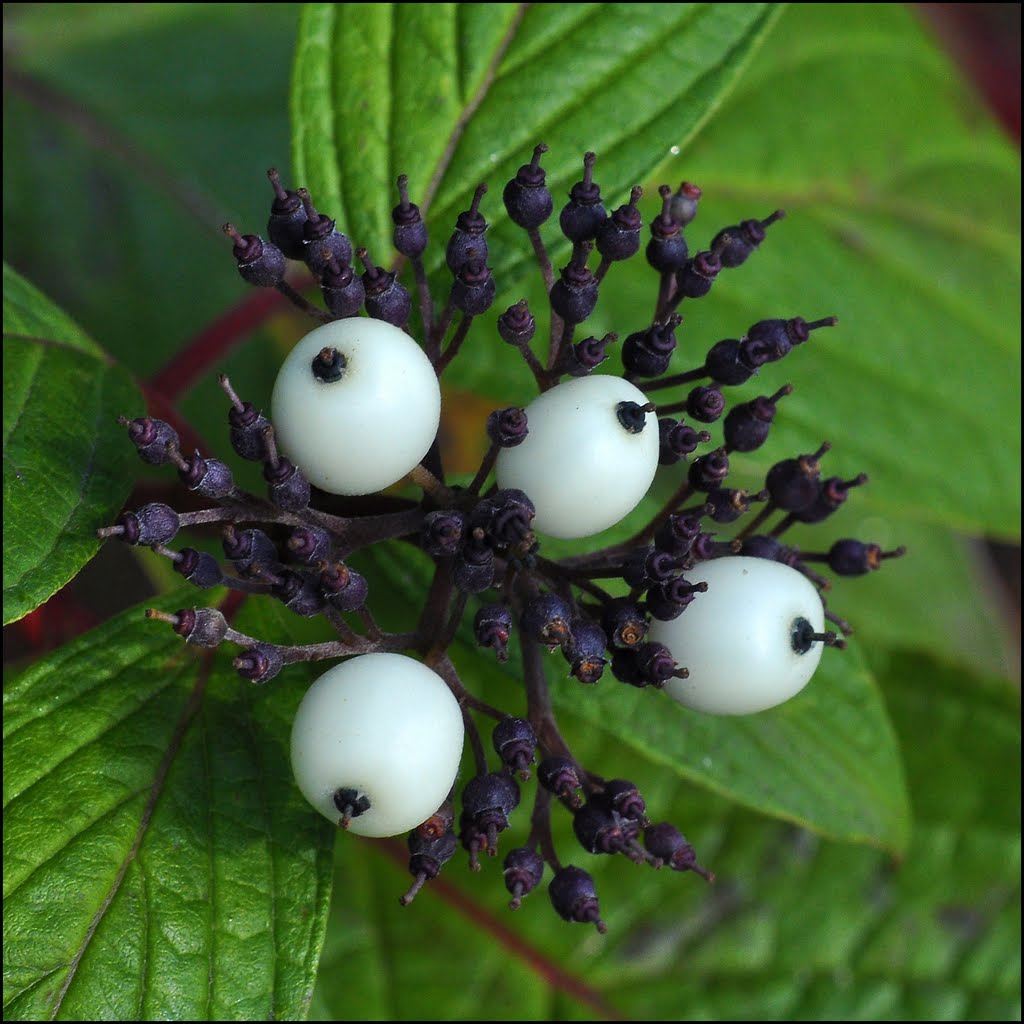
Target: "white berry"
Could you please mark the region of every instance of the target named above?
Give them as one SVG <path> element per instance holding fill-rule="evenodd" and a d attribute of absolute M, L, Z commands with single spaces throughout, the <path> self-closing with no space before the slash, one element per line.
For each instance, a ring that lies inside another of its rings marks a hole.
<path fill-rule="evenodd" d="M 429 818 L 446 799 L 457 775 L 465 731 L 459 704 L 441 678 L 422 663 L 400 654 L 374 653 L 350 658 L 319 677 L 304 696 L 294 719 L 291 737 L 291 760 L 295 779 L 304 796 L 316 809 L 337 824 L 342 815 L 333 797 L 340 790 L 350 790 L 368 801 L 369 807 L 351 819 L 347 830 L 364 836 L 392 836 L 407 832 Z"/>
<path fill-rule="evenodd" d="M 440 415 L 440 393 L 437 377 L 426 354 L 410 336 L 388 322 L 356 316 L 327 324 L 312 331 L 293 348 L 279 371 L 272 395 L 272 417 L 280 450 L 295 463 L 313 485 L 333 494 L 356 495 L 373 493 L 394 484 L 418 464 L 436 438 Z M 339 379 L 325 383 L 312 372 L 313 361 L 323 349 L 334 349 L 345 361 Z"/>
<path fill-rule="evenodd" d="M 794 641 L 794 632 L 824 632 L 824 609 L 818 592 L 802 573 L 781 563 L 753 557 L 725 557 L 702 562 L 684 574 L 689 582 L 707 582 L 707 592 L 698 594 L 684 612 L 671 622 L 653 621 L 648 639 L 665 644 L 678 665 L 689 669 L 688 679 L 670 678 L 664 689 L 685 707 L 709 713 L 734 715 L 756 713 L 783 703 L 804 688 L 817 668 L 824 644 L 820 640 L 802 644 Z"/>
<path fill-rule="evenodd" d="M 648 491 L 657 469 L 660 445 L 657 418 L 653 411 L 639 414 L 642 428 L 632 433 L 619 418 L 619 406 L 628 402 L 639 408 L 647 404 L 647 397 L 627 380 L 609 375 L 592 375 L 565 382 L 540 395 L 525 409 L 529 434 L 520 446 L 501 449 L 496 466 L 499 487 L 523 490 L 537 507 L 533 529 L 560 538 L 585 538 L 614 525 L 634 509 Z"/>

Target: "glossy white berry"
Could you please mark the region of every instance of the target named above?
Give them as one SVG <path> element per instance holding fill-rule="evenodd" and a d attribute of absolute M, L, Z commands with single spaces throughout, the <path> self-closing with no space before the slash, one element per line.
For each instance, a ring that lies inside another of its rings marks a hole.
<path fill-rule="evenodd" d="M 665 644 L 678 665 L 688 668 L 689 678 L 668 680 L 664 689 L 680 703 L 698 711 L 731 715 L 748 714 L 771 708 L 793 697 L 809 682 L 819 662 L 824 644 L 820 641 L 801 642 L 800 634 L 824 632 L 824 609 L 816 588 L 798 571 L 780 563 L 758 558 L 737 556 L 704 561 L 685 573 L 687 581 L 708 583 L 707 591 L 698 595 L 680 616 L 670 622 L 653 621 L 648 639 Z"/>
<path fill-rule="evenodd" d="M 335 823 L 342 817 L 334 796 L 340 790 L 348 790 L 368 801 L 369 807 L 351 819 L 347 830 L 365 836 L 391 836 L 407 832 L 429 818 L 446 799 L 458 772 L 465 730 L 458 702 L 438 675 L 418 661 L 400 654 L 374 653 L 354 657 L 329 670 L 312 684 L 296 712 L 291 735 L 291 760 L 295 779 L 304 796 L 315 808 Z"/>
<path fill-rule="evenodd" d="M 656 413 L 639 411 L 648 401 L 642 391 L 618 376 L 593 375 L 564 382 L 537 397 L 525 410 L 529 433 L 522 445 L 502 449 L 495 464 L 499 487 L 520 489 L 528 495 L 536 507 L 533 529 L 560 538 L 585 538 L 614 525 L 635 508 L 647 492 L 657 471 L 660 443 Z M 635 419 L 631 430 L 620 417 L 624 402 Z"/>
<path fill-rule="evenodd" d="M 436 436 L 440 414 L 440 391 L 435 372 L 423 350 L 410 336 L 387 322 L 355 316 L 327 324 L 312 331 L 295 346 L 280 369 L 272 395 L 272 418 L 280 448 L 316 487 L 334 494 L 355 495 L 372 493 L 396 483 L 422 460 Z M 333 349 L 340 357 L 340 375 L 337 380 L 324 381 L 313 371 L 313 362 L 324 349 Z"/>

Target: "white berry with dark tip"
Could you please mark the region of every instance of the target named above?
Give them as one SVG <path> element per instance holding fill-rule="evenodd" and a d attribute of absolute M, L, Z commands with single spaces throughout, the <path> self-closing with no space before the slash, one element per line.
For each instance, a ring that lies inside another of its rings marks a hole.
<path fill-rule="evenodd" d="M 805 687 L 817 668 L 823 648 L 824 610 L 818 591 L 803 574 L 784 564 L 754 557 L 735 556 L 702 561 L 686 573 L 687 581 L 709 585 L 675 620 L 651 622 L 650 640 L 666 645 L 678 665 L 686 667 L 689 677 L 668 679 L 664 689 L 681 704 L 692 709 L 715 714 L 738 715 L 760 712 L 789 700 Z"/>
<path fill-rule="evenodd" d="M 520 446 L 501 449 L 496 466 L 499 487 L 523 490 L 536 506 L 534 530 L 559 538 L 582 538 L 612 527 L 636 507 L 651 486 L 658 464 L 660 444 L 656 414 L 647 409 L 647 397 L 627 380 L 611 375 L 593 375 L 564 382 L 537 397 L 525 410 L 529 433 Z"/>
<path fill-rule="evenodd" d="M 447 798 L 457 775 L 465 731 L 459 703 L 439 676 L 420 662 L 400 654 L 372 653 L 351 658 L 320 676 L 307 692 L 296 713 L 291 734 L 291 760 L 296 782 L 308 801 L 335 824 L 345 820 L 347 831 L 366 836 L 392 836 L 407 832 L 429 818 Z"/>
<path fill-rule="evenodd" d="M 281 450 L 295 463 L 313 485 L 330 493 L 348 495 L 372 494 L 397 482 L 420 462 L 437 435 L 440 413 L 440 391 L 433 367 L 420 346 L 406 333 L 385 321 L 355 317 L 327 324 L 312 331 L 295 346 L 280 369 L 272 396 L 272 417 Z"/>

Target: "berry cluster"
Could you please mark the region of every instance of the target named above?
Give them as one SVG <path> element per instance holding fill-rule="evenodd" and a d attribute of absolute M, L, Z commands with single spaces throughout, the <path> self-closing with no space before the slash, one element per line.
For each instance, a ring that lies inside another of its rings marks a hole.
<path fill-rule="evenodd" d="M 696 217 L 701 191 L 691 183 L 665 187 L 643 251 L 659 282 L 650 322 L 624 337 L 620 373 L 596 373 L 618 336 L 580 337 L 612 267 L 642 249 L 641 189 L 609 214 L 594 179 L 595 155 L 589 152 L 558 222 L 573 252 L 557 275 L 538 229 L 555 213 L 540 145 L 503 190 L 506 213 L 528 236 L 548 293 L 546 354 L 534 350 L 538 324 L 525 299 L 501 312 L 491 344 L 508 344 L 526 361 L 540 393 L 529 406 L 497 409 L 486 421 L 488 448 L 476 476 L 462 484 L 447 481 L 437 441 L 441 404 L 439 379 L 495 297 L 481 184 L 446 242 L 451 284 L 444 302 L 435 304 L 423 261 L 428 230 L 402 176 L 393 213 L 397 266 L 410 268 L 412 291 L 348 239 L 302 188 L 287 190 L 274 169 L 268 174 L 274 193 L 266 239 L 225 226 L 243 280 L 279 290 L 322 323 L 295 346 L 279 372 L 267 416 L 237 394 L 224 376 L 231 444 L 239 457 L 262 463 L 266 498 L 241 490 L 224 461 L 183 450 L 173 426 L 151 417 L 120 421 L 144 462 L 174 467 L 186 487 L 211 501 L 207 509 L 181 513 L 159 502 L 126 513 L 98 534 L 151 548 L 200 589 L 222 586 L 279 600 L 298 615 L 326 617 L 337 638 L 309 646 L 281 645 L 241 634 L 213 607 L 158 613 L 189 643 L 209 648 L 227 641 L 242 648 L 233 665 L 244 679 L 265 684 L 290 662 L 344 659 L 316 680 L 297 710 L 290 753 L 298 787 L 317 810 L 351 832 L 375 837 L 407 833 L 413 883 L 400 902 L 406 905 L 463 845 L 474 871 L 497 847 L 532 772 L 536 777 L 528 839 L 504 858 L 504 877 L 514 910 L 550 869 L 549 897 L 561 918 L 603 926 L 591 875 L 559 857 L 551 830 L 552 808 L 561 804 L 584 851 L 711 877 L 674 824 L 652 820 L 634 783 L 600 775 L 576 759 L 555 723 L 543 653 L 560 651 L 567 675 L 590 687 L 607 675 L 634 687 L 661 690 L 691 709 L 742 715 L 778 705 L 806 686 L 826 646 L 842 647 L 850 627 L 825 604 L 830 582 L 811 567 L 820 561 L 839 576 L 866 574 L 903 551 L 845 538 L 821 553 L 798 550 L 781 540 L 792 524 L 824 521 L 868 478 L 823 477 L 821 463 L 830 445 L 774 463 L 758 493 L 729 486 L 730 456 L 763 446 L 788 386 L 727 406 L 726 395 L 836 320 L 794 317 L 759 320 L 738 337 L 719 340 L 688 370 L 673 369 L 682 302 L 706 296 L 724 269 L 743 265 L 784 212 L 728 226 L 692 255 L 683 233 Z M 354 552 L 381 541 L 403 542 L 433 560 L 433 580 L 407 633 L 382 631 L 368 606 L 369 582 L 348 563 Z M 464 687 L 448 650 L 465 619 L 479 646 L 505 662 L 513 635 L 521 653 L 525 700 L 510 712 L 490 706 Z M 670 498 L 628 541 L 555 560 L 544 557 L 542 537 L 587 538 L 623 520 L 647 494 L 660 467 L 678 482 Z M 192 547 L 170 548 L 181 527 L 221 524 L 224 561 Z M 284 280 L 289 261 L 303 261 L 319 282 L 325 309 L 312 304 Z M 472 751 L 472 773 L 456 786 L 465 737 Z M 493 718 L 490 759 L 477 719 Z M 379 494 L 404 480 L 416 497 Z M 707 427 L 721 423 L 718 445 Z"/>

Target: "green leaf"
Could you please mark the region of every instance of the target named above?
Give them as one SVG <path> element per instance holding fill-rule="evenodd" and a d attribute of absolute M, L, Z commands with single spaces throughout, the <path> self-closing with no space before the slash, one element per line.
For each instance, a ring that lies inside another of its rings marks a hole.
<path fill-rule="evenodd" d="M 544 161 L 552 193 L 564 194 L 581 175 L 581 155 L 587 148 L 598 151 L 600 178 L 607 198 L 616 201 L 664 160 L 670 146 L 682 144 L 695 133 L 722 100 L 773 21 L 777 4 L 661 4 L 531 5 L 447 4 L 306 5 L 300 30 L 292 89 L 293 157 L 295 171 L 326 210 L 338 211 L 342 225 L 381 262 L 391 250 L 391 198 L 380 185 L 407 173 L 412 199 L 431 212 L 435 238 L 443 239 L 480 180 L 489 180 L 494 188 L 511 177 L 541 140 L 552 149 Z M 499 229 L 508 220 L 497 196 L 491 195 L 485 210 L 497 240 L 494 269 L 509 273 L 533 257 L 516 232 Z"/>
<path fill-rule="evenodd" d="M 4 300 L 3 305 L 3 507 L 5 527 L 5 554 L 3 574 L 5 624 L 25 616 L 70 581 L 100 546 L 94 531 L 112 520 L 129 490 L 133 452 L 113 420 L 117 413 L 138 408 L 138 398 L 128 373 L 113 363 L 91 339 L 45 297 L 5 264 L 3 271 Z"/>
<path fill-rule="evenodd" d="M 6 1019 L 299 1019 L 308 1007 L 330 892 L 330 824 L 311 814 L 292 784 L 285 737 L 301 692 L 302 668 L 286 687 L 253 688 L 231 671 L 228 652 L 198 654 L 162 623 L 145 621 L 137 608 L 66 647 L 9 683 L 4 696 L 4 1010 Z M 248 613 L 240 625 L 270 636 L 280 629 L 274 611 Z M 181 606 L 180 593 L 159 603 L 165 610 Z"/>
<path fill-rule="evenodd" d="M 410 881 L 399 844 L 342 841 L 338 847 L 337 884 L 352 887 L 333 912 L 311 1016 L 330 1021 L 343 1016 L 355 990 L 363 994 L 368 1019 L 419 1020 L 424 1003 L 438 1019 L 466 1019 L 468 1006 L 482 1019 L 563 1020 L 626 1019 L 677 1020 L 1018 1020 L 1020 965 L 1019 706 L 1006 681 L 964 676 L 910 654 L 894 659 L 883 685 L 908 758 L 908 778 L 918 815 L 913 842 L 901 863 L 878 851 L 824 841 L 801 829 L 768 821 L 660 773 L 637 776 L 651 814 L 677 822 L 718 879 L 711 887 L 693 875 L 651 871 L 618 857 L 592 857 L 575 850 L 562 813 L 555 841 L 560 855 L 594 874 L 608 936 L 556 920 L 542 886 L 509 915 L 499 863 L 487 860 L 478 876 L 466 871 L 462 853 L 405 909 L 396 900 Z M 589 762 L 612 765 L 621 753 L 609 732 L 582 735 L 577 750 Z M 525 840 L 529 824 L 520 820 L 500 839 L 502 853 Z M 452 962 L 460 963 L 460 984 L 451 979 Z"/>

